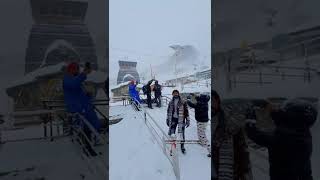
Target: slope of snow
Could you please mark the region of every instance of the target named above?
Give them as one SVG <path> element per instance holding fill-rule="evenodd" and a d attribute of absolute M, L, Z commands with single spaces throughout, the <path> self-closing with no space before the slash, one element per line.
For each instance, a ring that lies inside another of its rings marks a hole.
<path fill-rule="evenodd" d="M 185 144 L 186 151 L 187 152 L 185 155 L 179 152 L 179 162 L 180 168 L 181 180 L 205 179 L 211 179 L 211 159 L 207 157 L 208 151 L 204 148 L 197 144 Z M 167 107 L 165 106 L 161 108 L 155 108 L 151 110 L 147 110 L 156 120 L 165 132 L 168 132 L 168 128 L 166 124 L 166 113 Z M 185 135 L 186 140 L 198 140 L 197 133 L 197 129 L 196 122 L 194 118 L 194 111 L 190 109 L 190 120 L 191 118 L 190 127 L 186 128 Z M 211 137 L 210 123 L 209 122 L 206 130 L 206 134 L 209 141 L 210 141 Z"/>
<path fill-rule="evenodd" d="M 42 177 L 49 180 L 60 179 L 60 180 L 81 179 L 81 175 L 83 175 L 90 179 L 97 179 L 102 178 L 94 175 L 90 172 L 88 163 L 81 158 L 81 150 L 66 137 L 66 138 L 55 139 L 52 143 L 48 140 L 39 140 L 16 142 L 10 142 L 0 145 L 0 161 L 6 163 L 0 163 L 0 173 L 8 172 L 12 172 L 6 176 L 2 176 L 1 179 L 8 180 L 33 179 Z M 2 132 L 3 134 L 3 140 L 12 140 L 16 139 L 40 137 L 43 135 L 43 128 L 39 126 L 37 127 L 33 127 L 20 130 Z M 35 169 L 34 170 L 24 171 L 27 168 Z M 21 172 L 13 172 L 11 171 L 18 170 Z"/>
<path fill-rule="evenodd" d="M 125 112 L 122 121 L 109 127 L 109 165 L 110 163 L 109 172 L 109 180 L 136 180 L 140 179 L 165 180 L 175 180 L 175 176 L 170 163 L 164 155 L 162 151 L 153 140 L 148 130 L 140 116 L 136 115 L 130 106 L 125 107 L 123 106 L 112 107 L 110 107 L 110 116 Z"/>

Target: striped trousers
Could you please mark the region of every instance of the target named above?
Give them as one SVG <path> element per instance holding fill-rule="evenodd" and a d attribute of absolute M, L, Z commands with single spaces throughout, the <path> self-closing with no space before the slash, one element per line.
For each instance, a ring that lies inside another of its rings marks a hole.
<path fill-rule="evenodd" d="M 197 122 L 197 130 L 198 138 L 200 141 L 200 145 L 206 148 L 207 148 L 208 152 L 211 153 L 211 147 L 206 135 L 206 128 L 208 123 L 206 122 Z"/>

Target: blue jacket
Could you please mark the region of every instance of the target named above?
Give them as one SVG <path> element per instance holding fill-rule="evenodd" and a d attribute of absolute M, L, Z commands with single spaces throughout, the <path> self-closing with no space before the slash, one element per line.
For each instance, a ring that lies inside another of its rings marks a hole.
<path fill-rule="evenodd" d="M 130 84 L 129 87 L 129 96 L 134 99 L 138 101 L 139 102 L 141 102 L 139 95 L 139 93 L 136 89 L 136 85 L 132 84 Z"/>
<path fill-rule="evenodd" d="M 64 100 L 66 105 L 67 111 L 70 112 L 77 112 L 82 113 L 85 106 L 89 104 L 90 103 L 90 99 L 84 91 L 82 85 L 82 84 L 86 79 L 86 75 L 82 73 L 77 76 L 65 75 L 63 81 Z"/>

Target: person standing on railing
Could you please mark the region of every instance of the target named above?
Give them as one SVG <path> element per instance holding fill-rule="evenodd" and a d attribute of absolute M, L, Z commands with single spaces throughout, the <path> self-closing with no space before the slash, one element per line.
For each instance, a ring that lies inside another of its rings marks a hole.
<path fill-rule="evenodd" d="M 157 107 L 161 107 L 161 98 L 162 92 L 161 94 L 162 88 L 160 84 L 159 84 L 157 80 L 155 82 L 154 88 L 155 96 L 156 104 L 157 102 Z"/>
<path fill-rule="evenodd" d="M 190 107 L 195 109 L 195 118 L 197 122 L 197 130 L 198 138 L 200 141 L 200 145 L 207 148 L 208 152 L 208 157 L 211 157 L 211 147 L 209 142 L 206 136 L 206 129 L 209 119 L 208 113 L 209 109 L 208 107 L 208 103 L 210 100 L 210 96 L 203 94 L 198 95 L 200 96 L 196 96 L 196 100 L 197 102 L 195 104 L 191 102 L 189 96 L 187 103 Z"/>
<path fill-rule="evenodd" d="M 183 101 L 180 95 L 178 90 L 173 90 L 172 94 L 173 96 L 172 100 L 169 103 L 167 111 L 167 117 L 166 122 L 169 129 L 168 135 L 170 136 L 176 132 L 176 128 L 178 127 L 178 133 L 183 137 L 181 137 L 184 142 L 185 138 L 185 128 L 189 127 L 190 123 L 190 121 L 187 103 Z M 184 154 L 186 150 L 184 146 L 184 144 L 182 141 L 181 146 L 181 150 Z"/>
<path fill-rule="evenodd" d="M 91 69 L 89 64 L 87 63 L 85 68 L 84 68 L 83 72 L 80 73 L 80 68 L 78 63 L 72 62 L 74 63 L 70 63 L 67 67 L 67 72 L 64 76 L 63 81 L 64 101 L 66 105 L 66 108 L 67 112 L 72 113 L 79 113 L 83 115 L 91 124 L 97 131 L 100 131 L 101 125 L 101 123 L 97 116 L 97 115 L 94 109 L 94 106 L 91 101 L 92 96 L 91 98 L 85 91 L 83 87 L 83 82 L 87 79 L 87 75 L 91 73 Z"/>
<path fill-rule="evenodd" d="M 141 100 L 139 94 L 139 93 L 136 89 L 136 84 L 133 80 L 130 82 L 129 89 L 129 93 L 130 97 L 133 101 L 132 102 L 134 103 L 135 107 L 138 111 L 140 111 L 139 106 L 140 102 L 141 104 Z"/>

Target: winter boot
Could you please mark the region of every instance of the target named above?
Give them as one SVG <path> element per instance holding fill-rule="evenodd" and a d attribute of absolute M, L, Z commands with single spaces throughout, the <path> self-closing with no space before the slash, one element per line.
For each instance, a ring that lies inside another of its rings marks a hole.
<path fill-rule="evenodd" d="M 181 150 L 184 155 L 186 152 L 186 148 L 185 150 L 184 144 L 181 144 Z"/>

